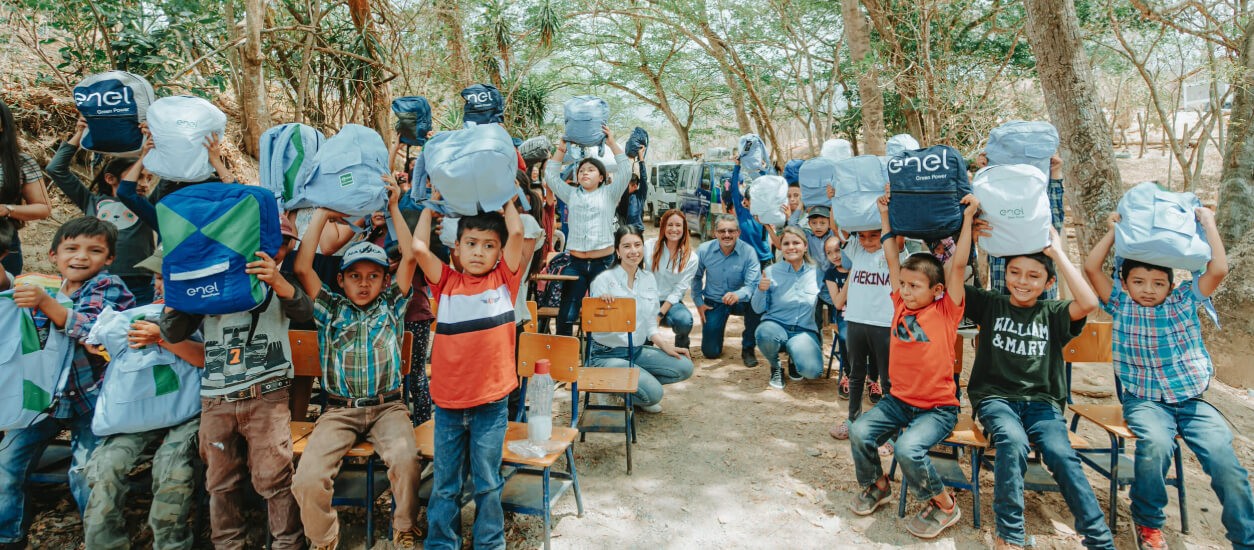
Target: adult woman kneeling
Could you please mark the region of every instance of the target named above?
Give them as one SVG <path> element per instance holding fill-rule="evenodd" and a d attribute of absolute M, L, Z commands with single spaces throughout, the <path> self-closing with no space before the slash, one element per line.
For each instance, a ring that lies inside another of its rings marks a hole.
<path fill-rule="evenodd" d="M 771 365 L 770 386 L 777 389 L 784 389 L 783 370 L 779 363 L 779 352 L 783 350 L 789 354 L 789 378 L 795 380 L 818 378 L 823 371 L 821 343 L 814 317 L 814 311 L 819 292 L 814 262 L 808 255 L 806 237 L 799 228 L 789 226 L 781 230 L 780 244 L 784 261 L 769 266 L 764 272 L 751 300 L 753 309 L 763 315 L 755 334 L 759 348 Z"/>
<path fill-rule="evenodd" d="M 644 255 L 643 235 L 636 229 L 626 227 L 618 230 L 615 236 L 616 259 L 614 265 L 593 280 L 589 294 L 611 304 L 617 298 L 634 298 L 636 306 L 636 329 L 632 334 L 633 347 L 629 356 L 627 333 L 594 333 L 590 361 L 591 367 L 626 367 L 633 363 L 641 370 L 635 402 L 643 411 L 656 413 L 661 411 L 662 386 L 686 380 L 693 374 L 694 366 L 687 349 L 677 348 L 658 332 L 659 296 L 657 281 L 652 273 L 641 268 Z M 650 341 L 657 347 L 643 345 Z"/>

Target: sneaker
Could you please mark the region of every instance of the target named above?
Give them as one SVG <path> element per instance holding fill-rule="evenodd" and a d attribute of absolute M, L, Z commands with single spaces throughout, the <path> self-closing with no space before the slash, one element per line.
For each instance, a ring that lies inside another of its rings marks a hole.
<path fill-rule="evenodd" d="M 690 348 L 690 339 L 689 335 L 676 335 L 675 340 L 675 348 L 686 349 Z"/>
<path fill-rule="evenodd" d="M 838 397 L 845 400 L 849 399 L 850 388 L 849 377 L 841 377 L 841 379 L 838 388 Z"/>
<path fill-rule="evenodd" d="M 829 435 L 835 439 L 840 440 L 847 440 L 849 437 L 849 426 L 847 421 L 840 421 L 829 431 Z"/>
<path fill-rule="evenodd" d="M 336 550 L 338 547 L 339 538 L 338 535 L 327 545 L 311 545 L 312 550 Z"/>
<path fill-rule="evenodd" d="M 925 508 L 907 522 L 906 529 L 912 534 L 919 538 L 930 539 L 937 537 L 942 531 L 956 523 L 962 517 L 959 507 L 955 504 L 951 510 L 947 512 L 943 510 L 930 499 Z"/>
<path fill-rule="evenodd" d="M 407 530 L 405 531 L 397 531 L 393 538 L 393 547 L 398 550 L 405 550 L 418 548 L 418 533 L 414 530 Z"/>
<path fill-rule="evenodd" d="M 883 392 L 879 382 L 873 381 L 868 384 L 869 399 L 872 404 L 878 403 L 883 398 Z"/>
<path fill-rule="evenodd" d="M 1168 547 L 1160 529 L 1151 528 L 1138 525 L 1134 527 L 1139 550 L 1166 550 Z"/>
<path fill-rule="evenodd" d="M 788 362 L 787 373 L 788 371 L 788 378 L 793 381 L 799 381 L 804 380 L 802 376 L 797 370 L 794 362 L 790 359 Z"/>
<path fill-rule="evenodd" d="M 994 536 L 995 542 L 994 546 L 994 550 L 1024 550 L 1024 546 L 1012 544 L 999 537 Z"/>
<path fill-rule="evenodd" d="M 757 359 L 753 348 L 747 348 L 742 351 L 742 359 L 744 366 L 750 368 L 758 366 L 759 363 Z"/>
<path fill-rule="evenodd" d="M 662 407 L 660 403 L 661 402 L 650 405 L 637 405 L 636 407 L 640 410 L 644 412 L 655 414 L 662 412 Z"/>
<path fill-rule="evenodd" d="M 771 373 L 769 385 L 772 388 L 781 390 L 784 389 L 783 372 L 783 368 L 774 366 L 771 369 Z"/>
<path fill-rule="evenodd" d="M 872 514 L 881 506 L 891 501 L 891 484 L 886 488 L 880 488 L 877 483 L 864 489 L 855 499 L 850 508 L 854 513 L 860 516 L 866 516 Z"/>

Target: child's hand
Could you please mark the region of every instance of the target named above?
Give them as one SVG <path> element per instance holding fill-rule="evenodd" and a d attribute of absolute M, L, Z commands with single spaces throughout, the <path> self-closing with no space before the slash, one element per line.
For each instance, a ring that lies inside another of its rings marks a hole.
<path fill-rule="evenodd" d="M 203 145 L 208 151 L 210 155 L 210 159 L 221 159 L 222 157 L 220 135 L 214 133 L 206 137 Z"/>
<path fill-rule="evenodd" d="M 18 286 L 14 291 L 13 299 L 16 306 L 22 308 L 40 309 L 47 299 L 52 299 L 42 287 L 35 285 L 26 284 Z"/>
<path fill-rule="evenodd" d="M 890 195 L 886 193 L 880 196 L 877 200 L 877 206 L 879 211 L 881 215 L 888 215 L 888 207 L 890 200 Z"/>
<path fill-rule="evenodd" d="M 786 218 L 790 217 L 791 213 L 791 209 L 787 203 L 782 204 L 780 209 L 784 216 Z"/>
<path fill-rule="evenodd" d="M 964 212 L 964 216 L 969 219 L 974 217 L 979 210 L 980 206 L 980 201 L 972 194 L 967 194 L 960 200 L 960 204 L 966 205 Z"/>
<path fill-rule="evenodd" d="M 1121 215 L 1117 212 L 1113 212 L 1108 215 L 1106 219 L 1106 223 L 1108 230 L 1113 231 L 1116 229 L 1116 225 L 1121 221 Z M 1199 221 L 1201 216 L 1199 213 Z"/>
<path fill-rule="evenodd" d="M 399 202 L 402 193 L 396 179 L 389 175 L 385 174 L 381 175 L 381 179 L 387 183 L 388 209 L 389 211 L 397 206 Z"/>
<path fill-rule="evenodd" d="M 771 285 L 771 280 L 765 275 L 763 275 L 759 283 L 758 288 L 759 290 L 764 292 L 769 290 Z"/>
<path fill-rule="evenodd" d="M 1049 165 L 1050 171 L 1049 177 L 1052 179 L 1060 179 L 1062 176 L 1062 160 L 1059 154 L 1054 154 L 1050 159 Z"/>
<path fill-rule="evenodd" d="M 149 321 L 139 320 L 133 323 L 127 333 L 129 345 L 132 349 L 137 349 L 149 345 L 159 345 L 162 341 L 159 326 Z"/>
<path fill-rule="evenodd" d="M 834 187 L 833 187 L 829 185 L 825 187 L 827 199 L 833 199 L 835 195 Z"/>
<path fill-rule="evenodd" d="M 991 235 L 992 227 L 988 221 L 982 218 L 977 218 L 973 220 L 972 229 L 972 234 L 974 238 L 987 237 Z"/>
<path fill-rule="evenodd" d="M 75 146 L 79 146 L 87 130 L 87 124 L 84 117 L 80 116 L 76 123 L 74 132 L 68 141 L 68 143 Z"/>
<path fill-rule="evenodd" d="M 610 295 L 604 295 L 600 297 L 603 302 L 608 305 L 614 303 L 614 296 Z"/>
<path fill-rule="evenodd" d="M 246 274 L 255 275 L 257 279 L 272 287 L 274 287 L 282 277 L 276 263 L 272 257 L 261 250 L 256 253 L 258 260 L 251 262 L 246 265 Z"/>
<path fill-rule="evenodd" d="M 1049 228 L 1050 234 L 1050 244 L 1042 251 L 1046 256 L 1056 260 L 1059 257 L 1065 254 L 1065 253 L 1062 249 L 1061 237 L 1055 228 L 1051 225 Z"/>
<path fill-rule="evenodd" d="M 613 134 L 608 125 L 602 125 L 602 130 L 606 137 L 606 141 L 613 142 L 614 138 Z"/>
<path fill-rule="evenodd" d="M 1214 211 L 1205 207 L 1200 207 L 1195 209 L 1196 220 L 1205 228 L 1211 228 L 1215 227 L 1216 220 Z"/>

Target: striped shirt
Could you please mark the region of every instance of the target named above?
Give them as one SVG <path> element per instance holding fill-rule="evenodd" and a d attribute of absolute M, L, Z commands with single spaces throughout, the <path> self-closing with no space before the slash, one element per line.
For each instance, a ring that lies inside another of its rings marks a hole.
<path fill-rule="evenodd" d="M 591 252 L 614 246 L 614 230 L 616 208 L 622 195 L 628 187 L 631 174 L 631 164 L 623 153 L 615 156 L 616 166 L 608 181 L 589 193 L 581 187 L 566 185 L 561 177 L 562 162 L 548 162 L 545 177 L 556 197 L 566 203 L 568 208 L 567 249 L 577 252 Z"/>
<path fill-rule="evenodd" d="M 1113 361 L 1124 390 L 1141 399 L 1171 403 L 1178 403 L 1199 396 L 1206 390 L 1213 375 L 1213 364 L 1204 344 L 1197 310 L 1204 299 L 1198 295 L 1193 281 L 1185 281 L 1172 291 L 1163 303 L 1155 307 L 1146 307 L 1136 303 L 1121 286 L 1121 282 L 1116 278 L 1110 299 L 1102 308 L 1112 316 L 1112 341 Z"/>
<path fill-rule="evenodd" d="M 439 282 L 430 285 L 438 303 L 435 334 L 432 344 L 430 394 L 435 404 L 444 409 L 466 409 L 498 400 L 508 395 L 517 385 L 514 353 L 516 334 L 514 314 L 514 298 L 518 289 L 521 271 L 511 273 L 504 262 L 499 262 L 493 270 L 481 276 L 460 273 L 444 265 Z"/>
<path fill-rule="evenodd" d="M 0 203 L 7 204 L 21 204 L 23 201 L 21 193 L 21 186 L 38 182 L 44 178 L 44 171 L 33 157 L 25 153 L 19 153 L 19 187 L 13 196 L 0 197 Z M 0 164 L 0 182 L 4 182 L 4 167 Z"/>
<path fill-rule="evenodd" d="M 400 387 L 402 366 L 400 350 L 404 327 L 403 318 L 405 310 L 414 293 L 401 294 L 398 286 L 393 284 L 363 308 L 355 305 L 345 296 L 335 293 L 325 283 L 313 305 L 323 369 L 323 387 L 334 395 L 350 399 L 369 397 L 392 392 Z"/>

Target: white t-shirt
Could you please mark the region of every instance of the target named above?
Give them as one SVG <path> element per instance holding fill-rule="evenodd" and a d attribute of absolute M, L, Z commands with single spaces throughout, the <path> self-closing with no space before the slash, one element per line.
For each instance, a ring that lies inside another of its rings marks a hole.
<path fill-rule="evenodd" d="M 526 307 L 526 291 L 531 263 L 525 260 L 522 270 L 515 306 L 515 318 L 519 324 L 531 321 L 530 313 Z M 525 239 L 536 239 L 532 254 L 537 253 L 544 245 L 544 231 L 534 217 L 528 214 L 524 214 L 520 216 L 523 223 L 523 235 Z"/>
<path fill-rule="evenodd" d="M 851 268 L 847 281 L 848 289 L 845 316 L 846 321 L 881 327 L 891 327 L 894 309 L 891 297 L 890 275 L 883 249 L 873 253 L 867 252 L 855 239 L 851 239 L 842 250 L 843 263 Z M 901 259 L 907 257 L 903 252 Z"/>

